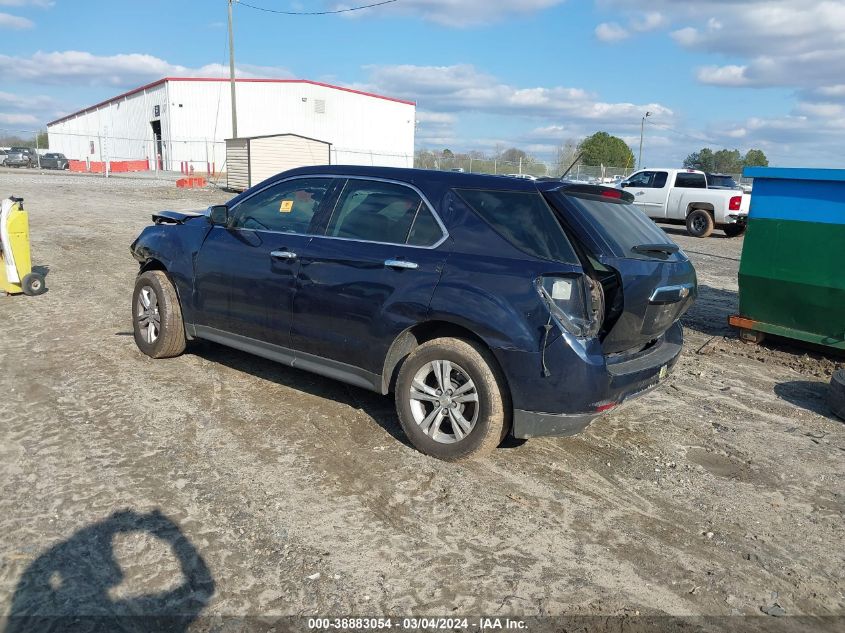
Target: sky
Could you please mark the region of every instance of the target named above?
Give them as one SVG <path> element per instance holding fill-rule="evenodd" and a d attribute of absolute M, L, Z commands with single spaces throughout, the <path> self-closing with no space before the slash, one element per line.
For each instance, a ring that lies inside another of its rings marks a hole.
<path fill-rule="evenodd" d="M 338 10 L 375 0 L 245 0 L 234 5 L 235 49 L 239 76 L 311 79 L 361 89 L 417 102 L 417 148 L 491 152 L 515 146 L 548 161 L 558 146 L 601 130 L 623 137 L 637 153 L 643 114 L 650 112 L 645 128 L 644 164 L 674 166 L 699 148 L 763 149 L 774 166 L 845 167 L 845 0 L 511 0 L 398 0 L 378 7 L 336 15 L 283 15 L 258 10 L 245 5 L 283 11 Z M 165 76 L 217 76 L 228 75 L 227 0 L 0 0 L 0 134 L 41 128 L 48 121 Z"/>

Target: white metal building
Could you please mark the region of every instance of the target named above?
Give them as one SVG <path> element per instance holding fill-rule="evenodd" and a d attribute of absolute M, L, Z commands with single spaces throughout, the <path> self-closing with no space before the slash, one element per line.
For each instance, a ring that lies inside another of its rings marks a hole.
<path fill-rule="evenodd" d="M 205 171 L 207 164 L 225 172 L 225 139 L 232 138 L 230 90 L 228 79 L 167 77 L 64 117 L 48 124 L 50 150 L 74 159 L 96 161 L 149 160 L 151 168 L 179 171 L 187 160 L 198 171 Z M 307 80 L 237 79 L 238 137 L 252 137 L 287 133 L 323 140 L 331 144 L 331 163 L 413 167 L 415 103 Z"/>

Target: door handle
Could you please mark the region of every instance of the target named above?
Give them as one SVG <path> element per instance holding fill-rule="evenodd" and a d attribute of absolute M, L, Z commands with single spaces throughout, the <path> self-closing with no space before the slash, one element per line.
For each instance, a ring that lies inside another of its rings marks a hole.
<path fill-rule="evenodd" d="M 297 258 L 297 254 L 291 251 L 282 250 L 271 251 L 270 256 L 273 258 L 278 259 L 282 259 L 293 260 Z"/>
<path fill-rule="evenodd" d="M 639 191 L 638 193 L 637 191 L 635 195 L 644 195 L 644 191 Z"/>
<path fill-rule="evenodd" d="M 384 265 L 389 268 L 402 269 L 417 269 L 419 264 L 404 260 L 389 259 L 384 261 Z"/>

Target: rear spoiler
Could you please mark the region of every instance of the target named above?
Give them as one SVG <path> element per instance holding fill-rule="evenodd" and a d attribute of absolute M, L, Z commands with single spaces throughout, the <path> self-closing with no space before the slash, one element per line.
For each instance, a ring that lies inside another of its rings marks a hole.
<path fill-rule="evenodd" d="M 204 214 L 195 212 L 185 211 L 178 211 L 166 210 L 152 215 L 152 219 L 155 224 L 183 224 L 187 221 L 199 217 L 203 217 Z"/>
<path fill-rule="evenodd" d="M 605 202 L 628 203 L 632 203 L 635 199 L 632 193 L 619 189 L 605 186 L 574 183 L 559 183 L 555 186 L 549 186 L 551 183 L 544 182 L 537 187 L 542 191 L 557 191 L 565 195 L 586 196 L 598 198 Z"/>

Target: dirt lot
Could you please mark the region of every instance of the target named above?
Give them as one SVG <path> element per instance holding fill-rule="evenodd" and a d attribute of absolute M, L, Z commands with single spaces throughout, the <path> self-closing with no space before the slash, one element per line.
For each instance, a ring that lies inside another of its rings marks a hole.
<path fill-rule="evenodd" d="M 0 192 L 26 197 L 35 263 L 47 269 L 48 294 L 38 297 L 0 297 L 0 386 L 6 395 L 0 433 L 0 614 L 145 613 L 368 615 L 756 615 L 763 624 L 777 621 L 767 614 L 845 616 L 845 424 L 825 411 L 824 394 L 831 372 L 843 361 L 776 342 L 759 347 L 742 345 L 725 323 L 737 304 L 737 271 L 743 239 L 696 240 L 667 229 L 696 263 L 701 299 L 685 319 L 686 351 L 674 374 L 660 389 L 597 421 L 581 436 L 513 442 L 486 459 L 465 465 L 444 464 L 413 451 L 401 436 L 390 399 L 210 344 L 195 344 L 182 357 L 156 362 L 138 353 L 131 336 L 130 295 L 137 268 L 127 248 L 157 208 L 201 208 L 230 196 L 218 191 L 183 192 L 153 181 L 0 170 Z"/>

